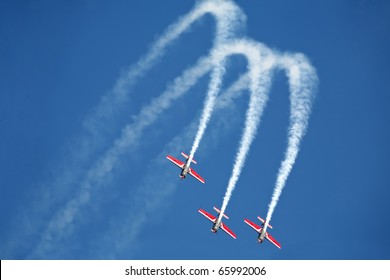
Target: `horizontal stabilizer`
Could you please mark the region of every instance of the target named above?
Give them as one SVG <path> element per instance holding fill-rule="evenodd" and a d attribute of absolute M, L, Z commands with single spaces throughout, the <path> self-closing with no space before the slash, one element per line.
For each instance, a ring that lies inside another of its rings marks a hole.
<path fill-rule="evenodd" d="M 221 213 L 220 209 L 219 209 L 214 206 L 215 207 L 213 207 L 215 211 L 219 214 Z M 229 219 L 229 217 L 225 214 L 223 212 L 223 217 L 226 217 L 224 218 Z"/>
<path fill-rule="evenodd" d="M 188 155 L 183 152 L 181 152 L 181 154 L 184 158 L 188 159 L 190 157 Z M 192 161 L 194 164 L 198 164 L 197 163 L 193 158 Z"/>
<path fill-rule="evenodd" d="M 259 216 L 258 215 L 258 219 L 262 222 L 263 226 L 265 224 L 265 220 Z M 272 229 L 273 227 L 270 225 L 272 224 L 268 224 L 268 227 Z"/>

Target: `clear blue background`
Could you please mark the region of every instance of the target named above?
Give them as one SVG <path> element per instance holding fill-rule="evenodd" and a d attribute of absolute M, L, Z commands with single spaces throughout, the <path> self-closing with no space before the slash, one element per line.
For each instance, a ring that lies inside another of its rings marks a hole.
<path fill-rule="evenodd" d="M 255 221 L 257 215 L 265 216 L 286 142 L 289 108 L 287 80 L 281 72 L 275 77 L 268 106 L 245 166 L 226 212 L 230 217 L 226 224 L 239 236 L 235 241 L 221 231 L 214 235 L 209 232 L 212 224 L 196 212 L 200 207 L 211 213 L 213 205 L 220 207 L 230 174 L 242 127 L 248 99 L 246 95 L 236 101 L 235 106 L 214 116 L 198 151 L 196 171 L 206 179 L 204 186 L 192 178 L 179 182 L 178 169 L 163 158 L 167 152 L 179 158 L 180 151 L 189 152 L 195 131 L 188 131 L 187 125 L 199 117 L 209 78 L 205 77 L 183 98 L 174 103 L 143 135 L 139 145 L 123 155 L 105 184 L 91 191 L 90 200 L 82 207 L 69 227 L 59 236 L 54 235 L 51 248 L 41 253 L 36 253 L 36 247 L 50 221 L 67 202 L 78 194 L 78 188 L 88 169 L 111 145 L 120 134 L 120 129 L 147 104 L 165 89 L 166 85 L 210 49 L 215 31 L 214 19 L 210 16 L 203 17 L 167 51 L 167 55 L 133 87 L 129 100 L 102 132 L 100 146 L 84 161 L 71 156 L 78 153 L 78 142 L 84 135 L 82 123 L 99 103 L 101 98 L 113 87 L 120 74 L 147 52 L 152 44 L 169 24 L 192 9 L 194 2 L 189 1 L 0 1 L 0 259 L 42 258 L 49 259 L 289 259 L 390 259 L 389 152 L 389 64 L 390 3 L 384 0 L 372 1 L 279 1 L 235 0 L 247 16 L 246 35 L 282 52 L 287 51 L 304 53 L 316 69 L 320 81 L 308 129 L 295 165 L 273 216 L 271 233 L 283 246 L 281 251 L 269 243 L 257 244 L 255 232 L 242 222 L 244 217 Z M 232 58 L 225 86 L 230 84 L 246 67 L 245 59 L 237 56 Z M 165 146 L 173 137 L 192 132 L 190 139 L 173 147 Z M 129 232 L 137 226 L 138 231 L 132 237 Z M 137 217 L 145 217 L 135 225 Z"/>

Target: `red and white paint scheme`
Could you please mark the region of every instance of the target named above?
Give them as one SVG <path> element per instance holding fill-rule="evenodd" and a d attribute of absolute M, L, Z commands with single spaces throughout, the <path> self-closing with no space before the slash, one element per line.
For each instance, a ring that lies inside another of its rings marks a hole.
<path fill-rule="evenodd" d="M 258 238 L 258 242 L 262 243 L 264 241 L 264 237 L 265 238 L 271 242 L 274 245 L 280 249 L 281 249 L 281 244 L 277 241 L 267 232 L 266 233 L 266 228 L 263 227 L 265 223 L 265 220 L 259 216 L 258 215 L 258 219 L 262 222 L 261 226 L 258 225 L 247 219 L 244 219 L 244 222 L 254 229 L 255 231 L 259 233 Z M 269 223 L 268 226 L 268 227 L 272 229 L 272 227 Z"/>
<path fill-rule="evenodd" d="M 230 218 L 227 215 L 223 214 L 222 217 L 220 217 L 221 213 L 219 209 L 215 207 L 214 206 L 214 210 L 219 214 L 218 217 L 216 217 L 202 209 L 199 209 L 198 212 L 205 216 L 205 217 L 213 223 L 213 227 L 211 228 L 211 232 L 216 233 L 219 228 L 220 228 L 228 234 L 233 238 L 236 239 L 236 234 L 221 221 L 223 216 L 224 217 L 228 219 Z"/>
<path fill-rule="evenodd" d="M 183 179 L 185 178 L 187 174 L 189 174 L 198 180 L 203 183 L 205 183 L 205 180 L 197 173 L 190 167 L 191 162 L 197 164 L 197 163 L 193 158 L 190 162 L 189 160 L 189 156 L 186 154 L 182 152 L 183 157 L 186 158 L 186 162 L 185 163 L 175 158 L 170 155 L 169 154 L 166 158 L 169 160 L 177 166 L 182 169 L 182 170 L 179 176 L 182 180 Z"/>

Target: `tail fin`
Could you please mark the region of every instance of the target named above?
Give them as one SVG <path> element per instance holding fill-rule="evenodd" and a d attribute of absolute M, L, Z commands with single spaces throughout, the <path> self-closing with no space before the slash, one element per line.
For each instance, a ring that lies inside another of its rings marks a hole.
<path fill-rule="evenodd" d="M 215 207 L 213 207 L 215 211 L 219 214 L 221 213 L 220 209 L 219 209 L 214 206 Z M 225 214 L 223 212 L 223 216 L 227 219 L 229 219 L 229 217 Z"/>
<path fill-rule="evenodd" d="M 181 154 L 184 158 L 188 159 L 190 157 L 188 155 L 183 152 L 181 152 Z M 198 164 L 197 163 L 193 158 L 192 161 L 194 164 Z"/>
<path fill-rule="evenodd" d="M 265 220 L 259 216 L 258 215 L 258 219 L 262 222 L 263 226 L 265 224 Z M 273 227 L 270 225 L 272 224 L 268 224 L 268 227 L 272 229 Z"/>

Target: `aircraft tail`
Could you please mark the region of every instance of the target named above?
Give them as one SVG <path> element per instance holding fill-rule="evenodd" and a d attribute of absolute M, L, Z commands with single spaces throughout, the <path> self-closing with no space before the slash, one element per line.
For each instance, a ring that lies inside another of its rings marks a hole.
<path fill-rule="evenodd" d="M 265 220 L 259 216 L 258 215 L 258 219 L 262 222 L 263 226 L 265 224 Z M 273 227 L 270 225 L 272 224 L 268 224 L 268 227 L 272 229 Z"/>
<path fill-rule="evenodd" d="M 188 159 L 190 157 L 188 155 L 183 152 L 181 152 L 181 154 L 184 158 Z M 198 164 L 197 163 L 193 158 L 192 161 L 194 164 Z"/>
<path fill-rule="evenodd" d="M 221 213 L 220 209 L 219 209 L 214 206 L 215 207 L 213 207 L 215 211 L 219 214 Z M 229 219 L 229 217 L 225 214 L 223 212 L 223 217 L 226 217 L 224 218 Z"/>

